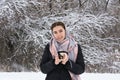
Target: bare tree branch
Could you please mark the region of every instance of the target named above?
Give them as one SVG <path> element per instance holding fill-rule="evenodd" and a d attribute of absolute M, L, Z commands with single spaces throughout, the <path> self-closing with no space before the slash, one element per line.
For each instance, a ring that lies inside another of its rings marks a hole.
<path fill-rule="evenodd" d="M 105 12 L 107 9 L 107 5 L 108 7 L 109 0 L 107 0 L 105 8 Z M 119 1 L 120 1 L 120 0 L 119 0 Z"/>
<path fill-rule="evenodd" d="M 79 9 L 82 5 L 81 0 L 79 0 Z"/>
<path fill-rule="evenodd" d="M 84 7 L 83 5 L 89 0 L 85 0 L 82 4 L 82 2 L 83 1 L 79 0 L 79 8 Z"/>
<path fill-rule="evenodd" d="M 85 0 L 81 5 L 85 5 L 83 4 L 85 3 L 89 0 Z"/>
<path fill-rule="evenodd" d="M 50 0 L 49 3 L 50 13 L 52 9 L 52 0 Z"/>

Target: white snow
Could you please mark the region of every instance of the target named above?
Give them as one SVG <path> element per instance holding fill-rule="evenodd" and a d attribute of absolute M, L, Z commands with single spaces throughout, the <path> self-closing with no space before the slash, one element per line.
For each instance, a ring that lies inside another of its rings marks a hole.
<path fill-rule="evenodd" d="M 0 72 L 0 80 L 45 80 L 45 78 L 46 74 L 40 73 L 42 72 Z M 120 80 L 120 74 L 108 73 L 82 73 L 84 74 L 80 75 L 82 80 Z"/>

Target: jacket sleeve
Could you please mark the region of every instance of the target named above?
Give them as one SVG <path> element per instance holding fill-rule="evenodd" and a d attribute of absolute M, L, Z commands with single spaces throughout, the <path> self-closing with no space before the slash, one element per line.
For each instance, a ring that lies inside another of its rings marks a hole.
<path fill-rule="evenodd" d="M 67 69 L 71 72 L 75 74 L 81 74 L 85 71 L 85 67 L 84 60 L 82 52 L 80 45 L 78 45 L 78 53 L 77 57 L 76 62 L 74 62 L 71 60 L 68 61 L 65 66 L 66 66 Z"/>
<path fill-rule="evenodd" d="M 53 60 L 49 50 L 49 44 L 47 44 L 44 50 L 44 52 L 42 56 L 42 59 L 40 65 L 41 71 L 46 74 L 53 70 L 55 68 L 54 59 Z"/>

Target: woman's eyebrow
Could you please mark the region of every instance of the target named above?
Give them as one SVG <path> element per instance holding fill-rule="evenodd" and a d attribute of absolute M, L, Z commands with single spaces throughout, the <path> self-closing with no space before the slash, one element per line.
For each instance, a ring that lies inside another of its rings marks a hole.
<path fill-rule="evenodd" d="M 59 31 L 63 31 L 61 28 Z"/>

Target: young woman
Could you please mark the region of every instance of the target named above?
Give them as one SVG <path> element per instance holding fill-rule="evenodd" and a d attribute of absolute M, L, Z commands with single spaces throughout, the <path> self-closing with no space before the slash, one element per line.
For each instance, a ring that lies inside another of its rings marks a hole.
<path fill-rule="evenodd" d="M 80 46 L 74 39 L 74 38 L 69 35 L 65 27 L 64 23 L 60 22 L 57 22 L 53 23 L 51 27 L 52 35 L 52 40 L 51 38 L 50 43 L 47 44 L 44 50 L 44 55 L 43 53 L 42 59 L 40 65 L 41 71 L 46 74 L 47 74 L 46 79 L 44 80 L 80 80 L 80 79 L 79 75 L 83 73 L 85 69 L 85 67 L 82 51 Z"/>

